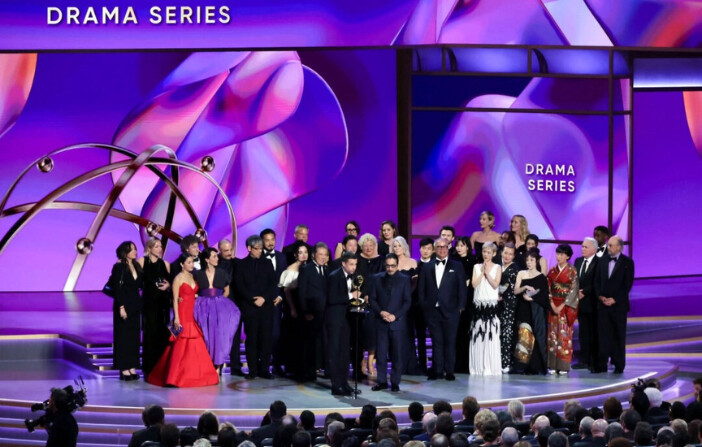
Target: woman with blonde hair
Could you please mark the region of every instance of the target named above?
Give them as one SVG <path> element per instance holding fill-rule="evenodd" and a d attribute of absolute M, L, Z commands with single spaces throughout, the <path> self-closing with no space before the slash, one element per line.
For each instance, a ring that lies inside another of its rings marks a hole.
<path fill-rule="evenodd" d="M 524 216 L 519 214 L 515 214 L 512 218 L 510 222 L 510 231 L 514 232 L 515 238 L 515 246 L 518 254 L 524 253 L 526 250 L 525 244 L 527 236 L 530 234 L 527 221 Z"/>
<path fill-rule="evenodd" d="M 500 233 L 494 232 L 495 221 L 495 217 L 493 213 L 489 211 L 483 211 L 480 215 L 479 223 L 480 223 L 481 230 L 473 233 L 470 238 L 471 245 L 473 249 L 478 262 L 482 262 L 482 248 L 485 243 L 492 242 L 496 245 L 499 244 L 501 237 Z"/>

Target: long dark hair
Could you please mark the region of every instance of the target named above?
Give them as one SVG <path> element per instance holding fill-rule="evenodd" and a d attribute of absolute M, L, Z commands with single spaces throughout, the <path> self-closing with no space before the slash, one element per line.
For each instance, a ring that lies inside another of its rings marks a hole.
<path fill-rule="evenodd" d="M 117 247 L 116 252 L 117 257 L 121 263 L 127 263 L 127 255 L 132 251 L 132 246 L 137 247 L 132 241 L 124 241 Z"/>

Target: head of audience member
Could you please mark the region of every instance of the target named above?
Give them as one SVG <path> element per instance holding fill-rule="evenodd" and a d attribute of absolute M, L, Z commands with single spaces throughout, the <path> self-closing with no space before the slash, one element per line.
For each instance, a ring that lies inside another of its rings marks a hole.
<path fill-rule="evenodd" d="M 608 227 L 600 225 L 595 227 L 593 231 L 593 237 L 597 242 L 598 246 L 604 246 L 609 238 L 611 233 Z"/>
<path fill-rule="evenodd" d="M 594 438 L 606 438 L 606 431 L 609 424 L 604 418 L 600 418 L 595 420 L 592 424 L 591 429 L 593 439 Z"/>
<path fill-rule="evenodd" d="M 544 415 L 548 418 L 550 422 L 550 426 L 554 428 L 562 428 L 563 426 L 563 421 L 561 417 L 555 411 L 549 410 L 544 413 Z"/>
<path fill-rule="evenodd" d="M 635 428 L 637 423 L 641 421 L 642 419 L 640 415 L 637 411 L 632 409 L 628 409 L 623 412 L 620 417 L 620 423 L 624 429 L 625 433 L 633 432 Z"/>
<path fill-rule="evenodd" d="M 430 443 L 430 447 L 449 447 L 449 438 L 442 434 L 437 433 L 432 436 L 431 437 Z"/>
<path fill-rule="evenodd" d="M 456 252 L 459 257 L 464 258 L 470 254 L 471 250 L 471 245 L 469 237 L 458 237 L 455 246 Z"/>
<path fill-rule="evenodd" d="M 450 415 L 452 412 L 452 408 L 451 404 L 444 400 L 437 400 L 433 405 L 433 411 L 437 416 L 441 414 L 441 413 L 448 412 Z"/>
<path fill-rule="evenodd" d="M 403 447 L 425 447 L 425 445 L 422 441 L 414 440 L 410 440 L 409 442 L 405 443 Z M 467 447 L 465 446 L 459 446 L 462 447 Z M 452 444 L 451 447 L 454 447 Z"/>
<path fill-rule="evenodd" d="M 516 428 L 512 427 L 505 427 L 502 431 L 500 436 L 501 440 L 501 447 L 513 447 L 519 440 L 519 433 Z"/>
<path fill-rule="evenodd" d="M 434 434 L 436 425 L 436 421 L 438 416 L 432 412 L 427 412 L 422 419 L 422 425 L 424 432 L 430 436 Z"/>
<path fill-rule="evenodd" d="M 379 236 L 379 240 L 384 241 L 390 241 L 397 236 L 398 236 L 398 232 L 396 224 L 390 220 L 382 221 Z"/>
<path fill-rule="evenodd" d="M 654 432 L 651 426 L 648 422 L 642 421 L 636 425 L 634 432 L 634 439 L 635 445 L 640 446 L 648 446 L 653 445 Z"/>
<path fill-rule="evenodd" d="M 330 446 L 337 446 L 341 440 L 342 434 L 345 428 L 344 422 L 340 421 L 334 420 L 327 425 L 325 432 L 325 437 Z"/>
<path fill-rule="evenodd" d="M 210 437 L 216 437 L 219 431 L 219 421 L 217 417 L 214 412 L 208 411 L 204 411 L 199 418 L 197 426 L 197 430 L 200 435 L 205 438 L 210 439 Z"/>
<path fill-rule="evenodd" d="M 688 422 L 692 421 L 696 419 L 702 419 L 702 402 L 694 401 L 687 405 L 685 416 L 685 420 Z"/>
<path fill-rule="evenodd" d="M 190 426 L 183 428 L 180 432 L 180 446 L 189 446 L 193 445 L 196 440 L 201 438 L 200 434 L 195 427 Z"/>
<path fill-rule="evenodd" d="M 377 441 L 376 446 L 377 447 L 399 447 L 401 444 L 399 440 L 399 438 L 394 437 L 389 433 L 387 433 L 381 438 Z"/>
<path fill-rule="evenodd" d="M 547 441 L 547 447 L 568 447 L 568 439 L 565 434 L 558 431 L 556 431 L 550 435 Z"/>
<path fill-rule="evenodd" d="M 476 398 L 472 396 L 466 396 L 462 402 L 462 415 L 465 420 L 469 422 L 474 421 L 475 416 L 480 410 L 480 406 Z"/>
<path fill-rule="evenodd" d="M 263 251 L 263 241 L 259 235 L 250 235 L 246 240 L 246 246 L 248 251 L 251 258 L 257 259 L 261 258 Z"/>
<path fill-rule="evenodd" d="M 507 410 L 512 417 L 513 421 L 520 422 L 524 421 L 525 405 L 519 400 L 513 399 L 508 404 Z"/>
<path fill-rule="evenodd" d="M 607 242 L 607 248 L 608 252 L 611 257 L 617 257 L 622 252 L 623 242 L 621 237 L 617 235 L 613 235 Z"/>
<path fill-rule="evenodd" d="M 539 415 L 535 420 L 533 426 L 533 430 L 535 435 L 539 435 L 537 434 L 543 429 L 547 427 L 550 427 L 551 425 L 550 421 L 548 417 L 544 415 Z"/>
<path fill-rule="evenodd" d="M 594 238 L 586 237 L 583 241 L 581 245 L 581 254 L 585 259 L 589 258 L 595 255 L 597 251 L 597 242 Z"/>
<path fill-rule="evenodd" d="M 307 225 L 303 224 L 299 224 L 295 226 L 294 231 L 294 237 L 295 241 L 300 241 L 304 243 L 307 243 L 309 234 L 309 228 Z"/>
<path fill-rule="evenodd" d="M 627 438 L 623 437 L 617 437 L 613 438 L 608 442 L 607 447 L 631 447 L 631 443 Z"/>
<path fill-rule="evenodd" d="M 692 381 L 693 385 L 693 389 L 695 400 L 700 401 L 700 396 L 702 388 L 702 377 L 697 377 Z"/>
<path fill-rule="evenodd" d="M 333 412 L 328 414 L 325 418 L 324 425 L 324 430 L 326 434 L 326 432 L 330 423 L 335 421 L 344 422 L 344 418 L 343 417 L 340 413 L 336 412 Z"/>
<path fill-rule="evenodd" d="M 315 416 L 313 412 L 309 410 L 305 410 L 300 413 L 299 419 L 300 421 L 299 426 L 304 430 L 314 430 L 315 426 Z"/>
<path fill-rule="evenodd" d="M 501 427 L 499 421 L 495 420 L 488 420 L 482 425 L 481 432 L 481 436 L 484 442 L 483 446 L 484 445 L 492 445 L 497 443 L 500 433 L 500 429 Z"/>
<path fill-rule="evenodd" d="M 285 403 L 279 400 L 276 400 L 270 404 L 269 411 L 270 417 L 272 423 L 282 423 L 282 419 L 287 413 L 287 408 Z"/>
<path fill-rule="evenodd" d="M 700 444 L 700 430 L 702 427 L 702 419 L 694 419 L 688 423 L 688 435 L 691 444 Z"/>
<path fill-rule="evenodd" d="M 512 423 L 513 421 L 511 416 L 507 411 L 503 410 L 500 410 L 496 412 L 497 419 L 501 427 L 503 424 Z"/>
<path fill-rule="evenodd" d="M 381 417 L 381 420 L 387 418 L 393 420 L 397 425 L 397 419 L 395 415 L 392 411 L 388 409 L 385 409 L 381 411 L 377 415 Z"/>
<path fill-rule="evenodd" d="M 642 390 L 636 390 L 633 391 L 630 397 L 630 408 L 632 408 L 641 416 L 642 420 L 650 406 L 650 403 L 646 393 Z"/>
<path fill-rule="evenodd" d="M 292 447 L 311 447 L 312 443 L 312 439 L 310 433 L 304 430 L 300 430 L 293 434 L 292 441 Z"/>
<path fill-rule="evenodd" d="M 509 243 L 514 244 L 516 244 L 516 239 L 514 231 L 510 231 L 506 230 L 508 231 L 503 231 L 500 236 L 500 241 L 499 239 L 498 244 L 502 247 Z"/>
<path fill-rule="evenodd" d="M 447 438 L 450 437 L 454 430 L 455 425 L 450 413 L 446 412 L 443 412 L 438 415 L 436 423 L 435 432 L 445 435 Z"/>
<path fill-rule="evenodd" d="M 218 247 L 219 255 L 222 259 L 227 260 L 231 260 L 233 256 L 233 251 L 231 242 L 227 239 L 223 239 L 218 242 Z"/>
<path fill-rule="evenodd" d="M 687 433 L 683 434 L 677 434 L 677 433 L 673 435 L 671 447 L 684 447 L 688 445 L 689 443 L 689 439 Z"/>
<path fill-rule="evenodd" d="M 670 420 L 679 419 L 684 419 L 685 417 L 686 408 L 683 402 L 677 401 L 672 403 L 669 411 L 670 415 Z"/>
<path fill-rule="evenodd" d="M 211 441 L 208 439 L 204 438 L 200 438 L 195 441 L 192 445 L 192 447 L 212 447 Z"/>
<path fill-rule="evenodd" d="M 626 437 L 625 432 L 621 424 L 617 422 L 610 423 L 605 431 L 605 438 L 607 442 L 615 438 L 620 437 Z"/>
<path fill-rule="evenodd" d="M 688 430 L 687 424 L 685 420 L 681 419 L 675 419 L 670 422 L 670 426 L 676 435 L 677 434 L 687 434 Z"/>
<path fill-rule="evenodd" d="M 497 417 L 495 413 L 488 409 L 481 409 L 476 415 L 474 419 L 475 434 L 482 436 L 482 430 L 483 426 L 487 421 L 492 420 L 497 421 Z"/>
<path fill-rule="evenodd" d="M 256 446 L 252 441 L 248 440 L 245 440 L 241 442 L 237 447 L 256 447 Z"/>
<path fill-rule="evenodd" d="M 660 407 L 662 403 L 663 399 L 661 391 L 659 389 L 651 387 L 646 387 L 643 391 L 647 397 L 651 408 Z"/>
<path fill-rule="evenodd" d="M 548 426 L 540 430 L 536 436 L 536 437 L 539 447 L 547 447 L 548 445 L 548 439 L 555 431 L 554 427 Z"/>
<path fill-rule="evenodd" d="M 622 412 L 622 406 L 618 399 L 614 397 L 610 397 L 605 400 L 603 407 L 604 418 L 609 420 L 614 419 L 619 419 Z"/>
<path fill-rule="evenodd" d="M 169 424 L 165 424 L 161 427 L 160 438 L 160 442 L 163 447 L 176 447 L 180 440 L 180 431 L 176 425 L 172 423 L 167 423 Z"/>
<path fill-rule="evenodd" d="M 435 254 L 437 259 L 442 260 L 448 258 L 450 245 L 448 240 L 444 238 L 440 238 L 434 241 L 434 248 Z"/>
<path fill-rule="evenodd" d="M 592 437 L 592 427 L 594 420 L 589 416 L 585 416 L 579 421 L 578 428 L 579 426 L 578 432 L 582 439 L 588 438 Z"/>
<path fill-rule="evenodd" d="M 427 262 L 434 254 L 434 240 L 430 238 L 426 237 L 420 240 L 420 256 L 422 261 Z"/>
<path fill-rule="evenodd" d="M 449 225 L 445 225 L 440 229 L 439 238 L 443 238 L 447 240 L 449 246 L 453 243 L 455 236 L 455 228 Z"/>
<path fill-rule="evenodd" d="M 657 433 L 655 438 L 656 446 L 671 446 L 674 433 L 671 428 L 666 426 L 659 429 Z"/>
<path fill-rule="evenodd" d="M 523 440 L 524 441 L 520 441 L 515 444 L 514 447 L 532 447 L 532 445 L 529 441 Z"/>
<path fill-rule="evenodd" d="M 296 432 L 300 431 L 297 427 L 296 423 L 292 424 L 284 424 L 276 430 L 275 434 L 274 434 L 272 446 L 275 447 L 290 447 L 292 444 L 292 438 Z M 286 415 L 283 420 L 287 419 Z"/>
<path fill-rule="evenodd" d="M 221 447 L 234 447 L 236 442 L 236 430 L 234 426 L 230 424 L 221 424 L 219 432 L 217 436 L 217 444 Z M 303 447 L 309 447 L 308 445 Z"/>
<path fill-rule="evenodd" d="M 193 235 L 187 235 L 181 240 L 180 245 L 181 250 L 183 254 L 194 257 L 199 255 L 200 250 L 199 247 L 200 242 L 199 238 Z"/>
<path fill-rule="evenodd" d="M 377 413 L 377 410 L 375 406 L 371 404 L 367 404 L 362 407 L 360 414 L 356 420 L 356 424 L 358 428 L 365 428 L 370 429 L 373 425 L 373 420 Z"/>
<path fill-rule="evenodd" d="M 470 445 L 469 440 L 468 442 L 468 437 L 465 433 L 461 432 L 454 432 L 449 439 L 449 443 L 450 447 L 469 447 Z"/>
<path fill-rule="evenodd" d="M 323 242 L 318 242 L 314 247 L 312 260 L 318 265 L 323 266 L 327 264 L 329 260 L 329 249 L 327 245 Z"/>
<path fill-rule="evenodd" d="M 604 412 L 599 407 L 595 406 L 591 408 L 590 408 L 589 412 L 591 417 L 596 420 L 599 419 L 603 419 L 604 417 Z"/>
<path fill-rule="evenodd" d="M 573 420 L 574 426 L 579 427 L 581 422 L 583 418 L 588 417 L 590 417 L 590 412 L 586 409 L 581 407 L 575 411 Z"/>
<path fill-rule="evenodd" d="M 534 248 L 538 248 L 539 242 L 539 238 L 537 235 L 533 234 L 529 234 L 525 239 L 525 247 L 527 251 L 532 249 Z"/>
<path fill-rule="evenodd" d="M 412 422 L 421 422 L 424 412 L 424 408 L 422 404 L 418 402 L 414 401 L 414 402 L 410 403 L 408 407 L 408 413 L 409 417 Z"/>
<path fill-rule="evenodd" d="M 161 406 L 157 405 L 149 405 L 144 408 L 142 415 L 142 420 L 145 426 L 149 427 L 157 425 L 163 425 L 165 422 L 165 414 L 164 410 Z"/>

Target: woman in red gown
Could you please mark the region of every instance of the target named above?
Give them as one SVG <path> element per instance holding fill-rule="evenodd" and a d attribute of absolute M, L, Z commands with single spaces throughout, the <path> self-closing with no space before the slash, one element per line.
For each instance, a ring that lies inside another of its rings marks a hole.
<path fill-rule="evenodd" d="M 549 374 L 557 373 L 562 375 L 567 374 L 570 369 L 573 351 L 572 341 L 573 337 L 573 327 L 577 317 L 578 297 L 579 288 L 577 270 L 568 262 L 572 255 L 572 250 L 570 246 L 561 243 L 556 249 L 557 265 L 551 268 L 547 276 L 550 294 L 549 293 L 551 311 L 549 315 L 548 350 L 548 370 Z"/>
<path fill-rule="evenodd" d="M 173 305 L 175 317 L 173 323 L 174 329 L 183 329 L 178 336 L 171 336 L 171 342 L 147 378 L 147 382 L 160 386 L 191 387 L 214 385 L 219 382 L 219 378 L 206 347 L 201 330 L 195 321 L 193 312 L 197 287 L 192 274 L 194 266 L 193 257 L 187 257 L 182 263 L 182 272 L 175 277 L 173 284 Z"/>

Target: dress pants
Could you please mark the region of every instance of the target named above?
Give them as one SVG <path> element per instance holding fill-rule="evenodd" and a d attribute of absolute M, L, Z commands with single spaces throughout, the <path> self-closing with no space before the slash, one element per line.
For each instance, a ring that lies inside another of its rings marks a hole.
<path fill-rule="evenodd" d="M 598 325 L 598 333 L 600 345 L 599 352 L 598 369 L 605 369 L 610 358 L 616 371 L 625 369 L 625 352 L 626 336 L 627 316 L 626 312 L 603 309 L 600 307 L 598 311 L 597 321 Z"/>
<path fill-rule="evenodd" d="M 344 318 L 327 318 L 325 325 L 325 335 L 327 342 L 327 359 L 329 374 L 333 390 L 348 387 L 348 377 L 350 357 L 350 329 L 348 323 L 344 315 Z"/>
<path fill-rule="evenodd" d="M 388 353 L 390 354 L 391 366 L 391 384 L 396 386 L 400 384 L 402 370 L 405 364 L 404 360 L 406 333 L 404 322 L 397 322 L 398 326 L 392 329 L 387 323 L 382 322 L 378 322 L 377 329 L 377 346 L 376 351 L 377 373 L 377 379 L 378 383 L 387 383 L 387 373 Z"/>
<path fill-rule="evenodd" d="M 442 315 L 438 308 L 433 308 L 426 313 L 426 322 L 429 329 L 432 340 L 432 350 L 433 354 L 432 363 L 432 369 L 436 375 L 441 376 L 444 372 L 447 374 L 454 374 L 455 370 L 455 345 L 460 313 L 456 313 L 447 318 Z"/>
<path fill-rule="evenodd" d="M 241 337 L 243 324 L 245 318 L 242 316 L 238 323 L 232 344 L 230 352 L 230 363 L 231 371 L 239 370 L 242 368 L 242 364 L 240 356 L 241 352 Z"/>
<path fill-rule="evenodd" d="M 597 356 L 599 351 L 598 342 L 597 324 L 596 321 L 597 314 L 593 312 L 584 313 L 580 312 L 578 314 L 578 334 L 580 349 L 579 363 L 594 367 L 598 362 Z"/>
<path fill-rule="evenodd" d="M 302 316 L 297 317 L 302 319 L 301 354 L 301 367 L 300 374 L 303 378 L 308 379 L 316 377 L 317 366 L 322 366 L 318 359 L 319 355 L 319 340 L 323 332 L 323 316 L 320 314 L 315 314 L 313 320 L 308 321 Z"/>
<path fill-rule="evenodd" d="M 426 338 L 426 326 L 424 316 L 420 307 L 413 305 L 407 315 L 407 330 L 405 331 L 406 339 L 404 346 L 406 352 L 404 356 L 406 365 L 404 371 L 406 374 L 417 375 L 421 374 L 426 371 L 427 361 Z M 415 339 L 416 341 L 416 349 L 415 346 Z"/>
<path fill-rule="evenodd" d="M 246 333 L 246 356 L 250 375 L 269 374 L 272 345 L 272 313 L 274 309 L 270 306 L 264 306 L 260 308 L 248 308 L 244 318 L 244 326 Z"/>

